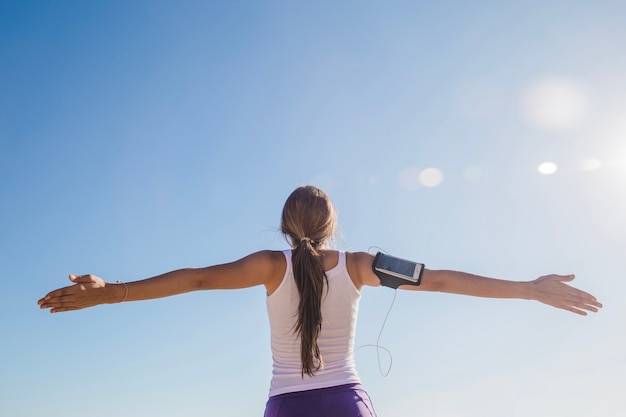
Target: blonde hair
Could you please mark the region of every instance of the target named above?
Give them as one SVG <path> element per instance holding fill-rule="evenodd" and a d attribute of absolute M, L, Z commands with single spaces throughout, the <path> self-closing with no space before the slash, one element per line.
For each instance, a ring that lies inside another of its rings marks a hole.
<path fill-rule="evenodd" d="M 301 344 L 302 376 L 306 375 L 313 376 L 323 365 L 323 359 L 317 342 L 322 326 L 321 304 L 325 283 L 328 285 L 326 276 L 318 249 L 324 247 L 328 242 L 333 240 L 336 226 L 336 213 L 328 196 L 319 188 L 312 186 L 302 186 L 293 191 L 286 201 L 283 209 L 281 223 L 281 230 L 293 249 L 292 261 L 294 277 L 300 297 L 298 308 L 298 317 L 293 331 L 300 336 Z"/>

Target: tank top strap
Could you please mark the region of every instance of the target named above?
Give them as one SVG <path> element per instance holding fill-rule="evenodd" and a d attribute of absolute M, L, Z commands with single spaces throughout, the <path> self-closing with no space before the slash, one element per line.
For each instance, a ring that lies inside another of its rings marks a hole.
<path fill-rule="evenodd" d="M 336 268 L 340 269 L 341 270 L 345 270 L 347 269 L 346 258 L 346 252 L 344 251 L 338 251 L 338 262 Z"/>

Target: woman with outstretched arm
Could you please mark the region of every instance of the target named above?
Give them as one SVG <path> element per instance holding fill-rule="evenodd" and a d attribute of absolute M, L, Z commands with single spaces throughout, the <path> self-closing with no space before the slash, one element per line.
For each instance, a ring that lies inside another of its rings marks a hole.
<path fill-rule="evenodd" d="M 202 268 L 181 269 L 139 281 L 110 283 L 94 275 L 69 275 L 72 285 L 52 291 L 38 301 L 39 306 L 53 313 L 77 310 L 97 305 L 161 298 L 198 290 L 233 289 L 264 285 L 267 293 L 267 309 L 270 323 L 273 372 L 264 417 L 376 417 L 370 398 L 362 386 L 354 365 L 354 335 L 362 286 L 380 286 L 380 280 L 372 268 L 374 256 L 363 252 L 346 252 L 330 249 L 336 226 L 336 213 L 330 200 L 324 192 L 312 185 L 296 188 L 287 199 L 282 212 L 281 229 L 291 246 L 289 250 L 256 252 L 234 262 Z M 581 315 L 596 311 L 603 306 L 592 295 L 568 285 L 575 275 L 546 275 L 530 281 L 520 282 L 490 278 L 454 271 L 425 269 L 419 286 L 401 285 L 401 289 L 442 292 L 492 298 L 512 298 L 534 300 Z"/>

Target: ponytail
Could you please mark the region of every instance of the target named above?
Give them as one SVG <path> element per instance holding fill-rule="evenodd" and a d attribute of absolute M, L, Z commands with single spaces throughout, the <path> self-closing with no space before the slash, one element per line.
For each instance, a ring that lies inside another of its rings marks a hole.
<path fill-rule="evenodd" d="M 307 238 L 303 238 L 293 252 L 292 260 L 294 277 L 300 296 L 297 321 L 294 327 L 294 332 L 300 336 L 301 346 L 302 377 L 305 373 L 309 376 L 313 376 L 323 365 L 323 359 L 317 342 L 322 326 L 321 302 L 324 291 L 324 283 L 328 284 L 327 277 L 319 254 L 314 247 L 314 242 Z"/>

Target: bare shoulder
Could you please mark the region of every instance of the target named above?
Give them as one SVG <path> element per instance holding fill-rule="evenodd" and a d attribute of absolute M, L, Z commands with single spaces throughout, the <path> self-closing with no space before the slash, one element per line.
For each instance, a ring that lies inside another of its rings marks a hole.
<path fill-rule="evenodd" d="M 263 250 L 249 255 L 258 271 L 264 271 L 264 283 L 268 294 L 272 294 L 278 287 L 282 281 L 287 267 L 287 263 L 283 251 Z"/>
<path fill-rule="evenodd" d="M 286 265 L 286 260 L 282 251 L 267 250 L 263 250 L 251 254 L 241 260 L 249 264 L 254 268 L 256 268 L 260 271 L 265 271 L 273 275 L 276 272 L 281 270 L 284 272 Z"/>
<path fill-rule="evenodd" d="M 372 269 L 372 265 L 374 260 L 374 256 L 366 252 L 346 252 L 346 259 L 348 272 L 359 290 L 363 286 L 379 286 L 380 282 L 378 278 L 374 273 Z"/>

